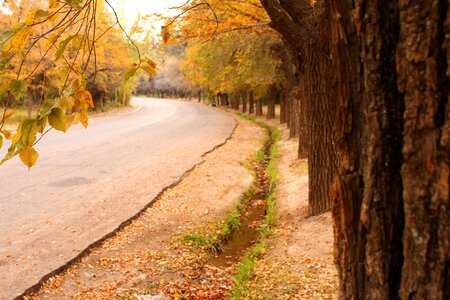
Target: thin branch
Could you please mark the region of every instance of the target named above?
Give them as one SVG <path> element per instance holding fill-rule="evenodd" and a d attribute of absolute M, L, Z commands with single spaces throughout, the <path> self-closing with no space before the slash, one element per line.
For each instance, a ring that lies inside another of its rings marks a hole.
<path fill-rule="evenodd" d="M 45 135 L 53 129 L 53 127 L 51 127 L 48 129 L 42 134 L 41 135 L 33 144 L 32 146 L 34 147 Z"/>
<path fill-rule="evenodd" d="M 141 54 L 139 49 L 135 43 L 128 34 L 125 30 L 121 24 L 116 11 L 113 7 L 108 0 L 105 0 L 105 1 L 112 10 L 115 16 L 116 20 L 116 22 L 122 31 L 130 42 L 135 48 L 138 54 L 138 57 L 140 63 L 141 61 Z"/>

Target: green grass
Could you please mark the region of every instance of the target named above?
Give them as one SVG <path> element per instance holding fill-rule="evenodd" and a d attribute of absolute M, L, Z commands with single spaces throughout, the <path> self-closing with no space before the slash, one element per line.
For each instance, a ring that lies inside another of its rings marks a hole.
<path fill-rule="evenodd" d="M 251 299 L 251 292 L 248 284 L 256 274 L 255 271 L 258 261 L 263 255 L 266 249 L 266 244 L 274 227 L 275 227 L 277 219 L 276 210 L 276 186 L 279 180 L 279 176 L 277 170 L 277 160 L 280 154 L 279 151 L 278 142 L 281 138 L 281 131 L 268 125 L 267 124 L 248 115 L 239 114 L 240 116 L 266 129 L 269 134 L 267 134 L 264 142 L 266 143 L 268 139 L 272 139 L 272 144 L 270 149 L 269 162 L 266 170 L 269 181 L 269 193 L 266 200 L 267 202 L 267 210 L 263 229 L 260 233 L 260 239 L 246 254 L 243 260 L 236 270 L 236 275 L 233 279 L 234 286 L 229 293 L 227 298 L 232 299 L 238 299 L 247 298 Z M 256 155 L 257 159 L 261 159 L 261 152 Z M 264 153 L 262 151 L 263 158 L 265 161 Z"/>
<path fill-rule="evenodd" d="M 208 225 L 202 228 L 198 229 L 194 232 L 186 234 L 179 239 L 182 242 L 197 247 L 218 252 L 221 248 L 222 243 L 228 235 L 239 230 L 241 223 L 240 221 L 241 215 L 249 202 L 255 194 L 255 187 L 251 186 L 241 197 L 237 205 L 229 211 L 223 221 Z"/>
<path fill-rule="evenodd" d="M 241 299 L 248 294 L 246 285 L 255 275 L 255 269 L 257 262 L 257 260 L 261 258 L 266 248 L 265 241 L 261 240 L 253 246 L 246 254 L 240 265 L 238 267 L 236 271 L 236 275 L 233 279 L 234 287 L 229 293 L 227 298 L 236 299 Z"/>
<path fill-rule="evenodd" d="M 255 269 L 259 260 L 263 255 L 266 250 L 266 245 L 272 231 L 275 228 L 277 220 L 276 207 L 276 187 L 279 180 L 279 176 L 277 170 L 277 160 L 279 156 L 279 148 L 277 143 L 281 138 L 281 131 L 268 125 L 264 122 L 256 119 L 251 116 L 243 114 L 238 114 L 243 118 L 266 129 L 267 133 L 263 141 L 264 145 L 261 150 L 257 151 L 255 154 L 254 162 L 259 163 L 267 160 L 264 149 L 267 142 L 272 142 L 269 152 L 269 162 L 266 170 L 269 182 L 269 193 L 266 199 L 267 203 L 267 209 L 263 229 L 260 233 L 259 240 L 253 247 L 248 250 L 236 271 L 236 275 L 233 279 L 234 284 L 228 295 L 229 299 L 240 299 L 250 296 L 249 283 L 255 275 Z M 253 196 L 256 190 L 256 186 L 252 186 L 247 192 L 243 194 L 238 204 L 232 209 L 228 213 L 224 221 L 217 225 L 213 226 L 216 230 L 209 229 L 186 235 L 182 237 L 182 241 L 204 248 L 215 249 L 220 249 L 220 242 L 229 234 L 236 231 L 240 228 L 240 217 L 246 206 Z M 199 232 L 210 232 L 207 234 L 203 234 Z"/>

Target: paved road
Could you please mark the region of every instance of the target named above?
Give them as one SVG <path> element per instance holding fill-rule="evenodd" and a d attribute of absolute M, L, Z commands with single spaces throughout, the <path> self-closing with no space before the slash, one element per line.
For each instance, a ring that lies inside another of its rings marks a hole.
<path fill-rule="evenodd" d="M 74 257 L 84 248 L 113 230 L 122 222 L 131 217 L 145 206 L 166 186 L 176 181 L 184 172 L 200 162 L 203 154 L 226 140 L 236 124 L 230 117 L 203 106 L 171 100 L 135 98 L 133 102 L 141 108 L 136 111 L 109 117 L 102 117 L 91 120 L 88 130 L 76 126 L 64 135 L 54 131 L 36 146 L 41 155 L 37 165 L 29 172 L 16 159 L 0 167 L 0 299 L 12 299 L 39 280 L 44 275 L 57 268 Z"/>

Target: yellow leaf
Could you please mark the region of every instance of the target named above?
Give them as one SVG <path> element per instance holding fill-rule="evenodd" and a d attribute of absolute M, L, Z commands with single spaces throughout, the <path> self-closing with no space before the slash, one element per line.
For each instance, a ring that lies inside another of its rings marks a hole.
<path fill-rule="evenodd" d="M 168 29 L 167 26 L 163 26 L 161 27 L 162 31 L 161 29 L 161 33 L 163 40 L 163 42 L 166 43 L 168 42 L 170 38 L 170 34 Z"/>
<path fill-rule="evenodd" d="M 44 131 L 47 124 L 47 116 L 43 116 L 45 117 L 38 118 L 36 122 L 36 126 L 37 132 L 41 133 L 41 135 Z"/>
<path fill-rule="evenodd" d="M 4 120 L 6 121 L 9 117 L 11 117 L 16 111 L 13 109 L 7 109 L 4 114 L 3 119 Z"/>
<path fill-rule="evenodd" d="M 54 9 L 58 8 L 60 4 L 58 0 L 49 0 L 49 8 L 53 10 Z"/>
<path fill-rule="evenodd" d="M 2 129 L 1 132 L 5 137 L 8 141 L 9 140 L 12 138 L 12 133 L 9 131 L 5 129 Z"/>
<path fill-rule="evenodd" d="M 142 68 L 140 69 L 142 69 L 147 72 L 150 76 L 156 76 L 156 71 L 155 67 L 153 67 L 149 65 L 144 65 L 140 67 Z"/>
<path fill-rule="evenodd" d="M 36 120 L 34 119 L 28 119 L 24 120 L 21 127 L 22 129 L 22 141 L 24 146 L 32 146 L 36 139 L 37 128 L 36 127 Z"/>
<path fill-rule="evenodd" d="M 125 73 L 124 76 L 124 81 L 128 81 L 131 77 L 133 77 L 137 70 L 139 66 L 138 65 L 134 63 L 134 64 L 127 68 Z"/>
<path fill-rule="evenodd" d="M 10 40 L 2 47 L 2 51 L 7 52 L 12 51 L 16 52 L 22 50 L 23 47 L 28 41 L 29 36 L 32 34 L 32 28 L 27 26 L 26 26 L 21 29 L 14 33 L 14 34 Z"/>
<path fill-rule="evenodd" d="M 91 94 L 88 90 L 81 88 L 77 90 L 73 96 L 74 101 L 73 110 L 76 111 L 82 110 L 86 110 L 89 108 L 93 108 L 94 106 L 93 99 Z"/>
<path fill-rule="evenodd" d="M 142 60 L 149 65 L 151 67 L 155 69 L 156 69 L 157 64 L 153 61 L 150 59 L 146 57 Z"/>
<path fill-rule="evenodd" d="M 75 125 L 80 122 L 80 118 L 79 113 L 74 113 L 70 115 L 67 115 L 66 118 L 66 129 L 68 129 L 73 125 Z"/>
<path fill-rule="evenodd" d="M 33 9 L 28 15 L 25 20 L 25 23 L 29 25 L 32 25 L 38 22 L 44 21 L 49 14 L 48 13 L 48 12 L 41 9 Z"/>
<path fill-rule="evenodd" d="M 67 129 L 66 124 L 65 115 L 61 108 L 53 108 L 51 112 L 48 117 L 48 121 L 51 126 L 57 130 L 65 132 Z"/>
<path fill-rule="evenodd" d="M 63 95 L 59 101 L 59 105 L 63 110 L 67 110 L 71 111 L 74 105 L 74 101 L 73 97 L 65 95 L 64 96 Z"/>
<path fill-rule="evenodd" d="M 12 147 L 16 145 L 20 140 L 22 136 L 22 129 L 20 124 L 17 131 L 15 134 L 12 139 L 12 143 L 11 145 Z"/>
<path fill-rule="evenodd" d="M 33 147 L 26 147 L 19 150 L 19 156 L 22 162 L 29 168 L 30 168 L 36 164 L 39 154 L 37 153 Z"/>
<path fill-rule="evenodd" d="M 83 110 L 78 113 L 79 115 L 79 120 L 83 125 L 86 129 L 88 126 L 88 118 L 86 110 Z"/>

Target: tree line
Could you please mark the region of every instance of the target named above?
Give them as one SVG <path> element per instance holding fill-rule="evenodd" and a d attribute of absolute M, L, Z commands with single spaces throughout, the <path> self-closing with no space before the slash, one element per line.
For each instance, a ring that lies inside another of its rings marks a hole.
<path fill-rule="evenodd" d="M 449 79 L 450 75 L 450 13 L 448 0 L 389 1 L 345 0 L 334 1 L 284 0 L 265 0 L 240 2 L 212 1 L 190 1 L 184 8 L 186 13 L 179 37 L 189 36 L 203 39 L 211 33 L 212 41 L 187 47 L 192 61 L 198 63 L 187 76 L 212 91 L 218 102 L 237 108 L 235 99 L 240 99 L 244 110 L 251 93 L 257 100 L 266 97 L 271 117 L 273 98 L 278 98 L 292 123 L 291 130 L 300 137 L 299 155 L 308 157 L 309 171 L 309 198 L 311 214 L 317 214 L 331 208 L 334 222 L 336 264 L 338 268 L 341 299 L 446 299 L 450 297 L 450 203 L 449 199 L 450 125 Z M 257 62 L 265 50 L 273 61 L 263 67 L 274 81 L 268 82 L 255 69 L 246 74 L 245 62 Z M 252 73 L 264 81 L 262 89 L 254 80 L 250 86 L 244 78 L 251 78 Z M 249 54 L 249 60 L 245 60 L 245 48 L 253 43 L 252 34 L 257 36 Z M 263 30 L 265 22 L 280 35 L 272 37 L 272 32 Z M 236 35 L 234 28 L 247 28 L 253 31 Z M 190 26 L 184 35 L 184 26 Z M 275 74 L 281 74 L 278 82 Z M 244 45 L 238 46 L 241 38 Z M 255 97 L 256 91 L 263 94 Z"/>

